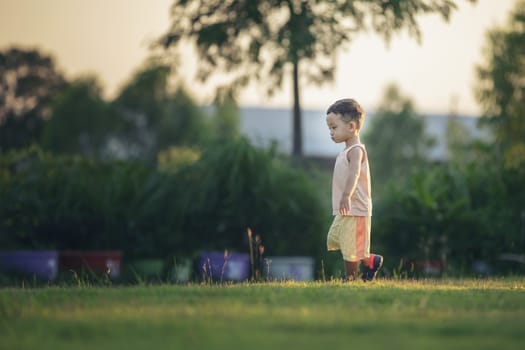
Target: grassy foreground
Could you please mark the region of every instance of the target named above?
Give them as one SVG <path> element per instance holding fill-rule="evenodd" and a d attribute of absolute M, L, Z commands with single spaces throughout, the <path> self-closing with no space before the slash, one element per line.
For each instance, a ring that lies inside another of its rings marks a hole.
<path fill-rule="evenodd" d="M 186 286 L 88 287 L 73 288 L 53 287 L 34 289 L 0 289 L 0 349 L 162 349 L 354 349 L 362 347 L 381 349 L 522 349 L 525 342 L 525 279 L 395 281 L 381 280 L 371 283 L 357 282 L 349 285 L 336 282 L 241 284 L 217 286 L 192 285 Z"/>

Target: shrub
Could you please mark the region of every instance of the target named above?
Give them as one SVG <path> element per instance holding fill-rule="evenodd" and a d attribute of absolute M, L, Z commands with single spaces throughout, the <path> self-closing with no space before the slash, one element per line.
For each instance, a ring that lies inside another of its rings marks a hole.
<path fill-rule="evenodd" d="M 78 156 L 58 156 L 45 153 L 36 148 L 0 155 L 0 243 L 3 249 L 78 249 L 85 250 L 122 249 L 126 258 L 189 256 L 202 249 L 226 249 L 248 251 L 246 229 L 250 227 L 263 238 L 268 254 L 299 255 L 315 255 L 322 247 L 320 240 L 326 228 L 322 206 L 312 183 L 304 173 L 294 168 L 270 150 L 254 149 L 245 138 L 213 145 L 203 151 L 199 158 L 192 156 L 198 153 L 184 153 L 183 161 L 177 157 L 166 156 L 158 169 L 135 161 L 104 161 Z"/>
<path fill-rule="evenodd" d="M 221 249 L 228 248 L 240 251 L 248 248 L 246 229 L 250 226 L 255 233 L 262 234 L 267 254 L 294 255 L 315 255 L 322 246 L 320 241 L 325 230 L 324 213 L 326 209 L 322 207 L 313 184 L 304 173 L 294 168 L 278 157 L 273 150 L 255 149 L 244 137 L 231 141 L 213 145 L 204 151 L 199 161 L 181 171 L 178 176 L 183 192 L 179 208 L 180 230 L 185 242 L 183 246 L 191 250 L 200 249 Z"/>
<path fill-rule="evenodd" d="M 412 177 L 412 185 L 402 190 L 391 191 L 385 200 L 377 206 L 374 224 L 374 239 L 395 264 L 403 260 L 421 260 L 432 259 L 448 261 L 449 265 L 469 270 L 475 261 L 483 261 L 496 265 L 501 254 L 506 253 L 520 254 L 523 250 L 523 223 L 521 217 L 525 211 L 522 204 L 525 197 L 523 186 L 525 179 L 523 172 L 508 171 L 494 167 L 482 167 L 472 164 L 461 169 L 450 166 L 438 166 L 431 171 Z"/>

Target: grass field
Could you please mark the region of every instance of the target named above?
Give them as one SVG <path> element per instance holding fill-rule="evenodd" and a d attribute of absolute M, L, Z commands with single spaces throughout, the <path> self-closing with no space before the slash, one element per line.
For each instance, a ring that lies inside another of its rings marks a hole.
<path fill-rule="evenodd" d="M 28 289 L 0 289 L 0 349 L 9 349 L 273 349 L 463 349 L 523 349 L 525 342 L 525 279 L 506 279 L 397 281 L 384 280 L 368 283 L 313 282 L 309 283 L 289 282 L 255 284 L 213 285 L 172 285 L 125 287 L 52 287 Z"/>

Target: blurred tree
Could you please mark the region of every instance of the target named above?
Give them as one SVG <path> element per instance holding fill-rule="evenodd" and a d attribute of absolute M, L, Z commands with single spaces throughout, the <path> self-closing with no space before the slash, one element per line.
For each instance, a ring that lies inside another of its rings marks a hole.
<path fill-rule="evenodd" d="M 182 87 L 177 88 L 174 93 L 170 89 L 171 68 L 167 65 L 155 60 L 147 61 L 145 67 L 138 70 L 128 84 L 124 86 L 114 103 L 118 109 L 133 126 L 128 131 L 122 142 L 129 149 L 136 149 L 135 155 L 145 158 L 152 161 L 156 159 L 157 153 L 174 145 L 182 145 L 186 146 L 198 144 L 209 136 L 204 114 Z"/>
<path fill-rule="evenodd" d="M 216 137 L 224 139 L 234 139 L 240 136 L 240 114 L 239 109 L 234 97 L 226 91 L 225 93 L 217 95 L 215 102 L 215 110 L 213 122 L 213 127 Z"/>
<path fill-rule="evenodd" d="M 154 159 L 156 152 L 156 148 L 155 129 L 159 124 L 165 112 L 168 95 L 168 79 L 170 72 L 170 68 L 164 65 L 157 63 L 147 63 L 146 66 L 138 70 L 127 84 L 122 89 L 119 95 L 113 103 L 118 109 L 132 125 L 128 132 L 121 141 L 131 153 L 130 155 Z"/>
<path fill-rule="evenodd" d="M 425 121 L 416 112 L 410 98 L 403 96 L 396 85 L 389 85 L 385 90 L 383 99 L 374 115 L 370 116 L 368 130 L 363 136 L 363 140 L 374 140 L 366 144 L 371 162 L 371 170 L 374 182 L 374 192 L 381 196 L 388 185 L 394 182 L 399 186 L 419 169 L 428 164 L 428 152 L 435 140 L 425 134 Z"/>
<path fill-rule="evenodd" d="M 183 86 L 179 86 L 176 90 L 174 94 L 170 95 L 167 105 L 167 109 L 160 122 L 157 130 L 158 140 L 158 150 L 162 150 L 172 145 L 185 146 L 195 146 L 205 142 L 211 138 L 211 129 L 205 114 L 201 107 L 197 105 L 192 97 Z"/>
<path fill-rule="evenodd" d="M 454 114 L 448 116 L 445 133 L 446 141 L 446 155 L 448 161 L 459 165 L 462 163 L 470 163 L 473 159 L 471 150 L 471 146 L 473 142 L 469 129 L 458 120 L 458 116 Z"/>
<path fill-rule="evenodd" d="M 52 99 L 65 87 L 65 79 L 57 70 L 51 57 L 43 54 L 36 50 L 26 50 L 15 48 L 11 48 L 5 51 L 0 51 L 0 150 L 5 150 L 24 147 L 38 140 L 40 136 L 45 120 L 49 118 Z"/>
<path fill-rule="evenodd" d="M 484 121 L 493 128 L 496 139 L 496 143 L 504 165 L 513 168 L 525 168 L 525 0 L 518 0 L 505 28 L 494 28 L 487 33 L 487 45 L 485 49 L 485 62 L 477 67 L 479 83 L 476 92 L 477 98 L 483 110 Z"/>
<path fill-rule="evenodd" d="M 525 249 L 525 189 L 523 185 L 525 181 L 525 0 L 518 0 L 511 12 L 506 26 L 494 28 L 487 33 L 487 41 L 484 52 L 486 61 L 477 67 L 478 83 L 476 90 L 476 95 L 483 112 L 482 125 L 488 126 L 495 136 L 495 147 L 491 144 L 487 145 L 493 156 L 485 163 L 484 171 L 496 171 L 500 178 L 494 178 L 483 184 L 489 188 L 497 188 L 504 184 L 503 194 L 499 197 L 491 196 L 491 203 L 494 208 L 504 213 L 504 220 L 495 220 L 500 226 L 496 231 L 512 238 L 512 244 L 507 245 L 506 252 L 523 253 Z"/>
<path fill-rule="evenodd" d="M 51 151 L 64 154 L 81 154 L 91 156 L 103 156 L 107 154 L 110 137 L 116 134 L 118 126 L 121 121 L 114 108 L 102 99 L 102 90 L 95 77 L 86 77 L 73 82 L 57 99 L 53 105 L 51 118 L 44 128 L 42 140 L 42 146 Z"/>
<path fill-rule="evenodd" d="M 196 46 L 199 60 L 198 77 L 204 81 L 214 73 L 228 74 L 230 80 L 226 85 L 235 92 L 253 79 L 265 85 L 269 94 L 282 86 L 284 75 L 291 74 L 293 84 L 293 155 L 302 157 L 302 132 L 299 82 L 321 84 L 333 80 L 337 54 L 359 31 L 366 31 L 369 27 L 389 41 L 393 33 L 405 29 L 419 41 L 421 37 L 417 15 L 437 13 L 447 21 L 456 6 L 454 0 L 371 0 L 349 1 L 287 0 L 244 0 L 238 1 L 204 0 L 199 1 L 175 0 L 171 9 L 171 29 L 159 40 L 165 48 L 175 47 L 186 56 L 188 51 L 188 42 Z"/>
<path fill-rule="evenodd" d="M 479 139 L 473 136 L 470 129 L 460 122 L 457 115 L 452 114 L 448 116 L 445 134 L 446 142 L 446 158 L 449 165 L 462 169 L 473 163 L 480 163 L 487 164 L 493 156 L 492 145 L 485 139 Z"/>

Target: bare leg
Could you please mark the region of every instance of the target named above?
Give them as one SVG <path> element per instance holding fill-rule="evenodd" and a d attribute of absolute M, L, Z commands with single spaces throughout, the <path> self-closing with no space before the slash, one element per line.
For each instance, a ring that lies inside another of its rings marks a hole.
<path fill-rule="evenodd" d="M 345 267 L 346 279 L 350 281 L 356 280 L 358 276 L 359 272 L 359 262 L 354 262 L 346 261 L 345 259 L 344 264 L 345 262 Z"/>

